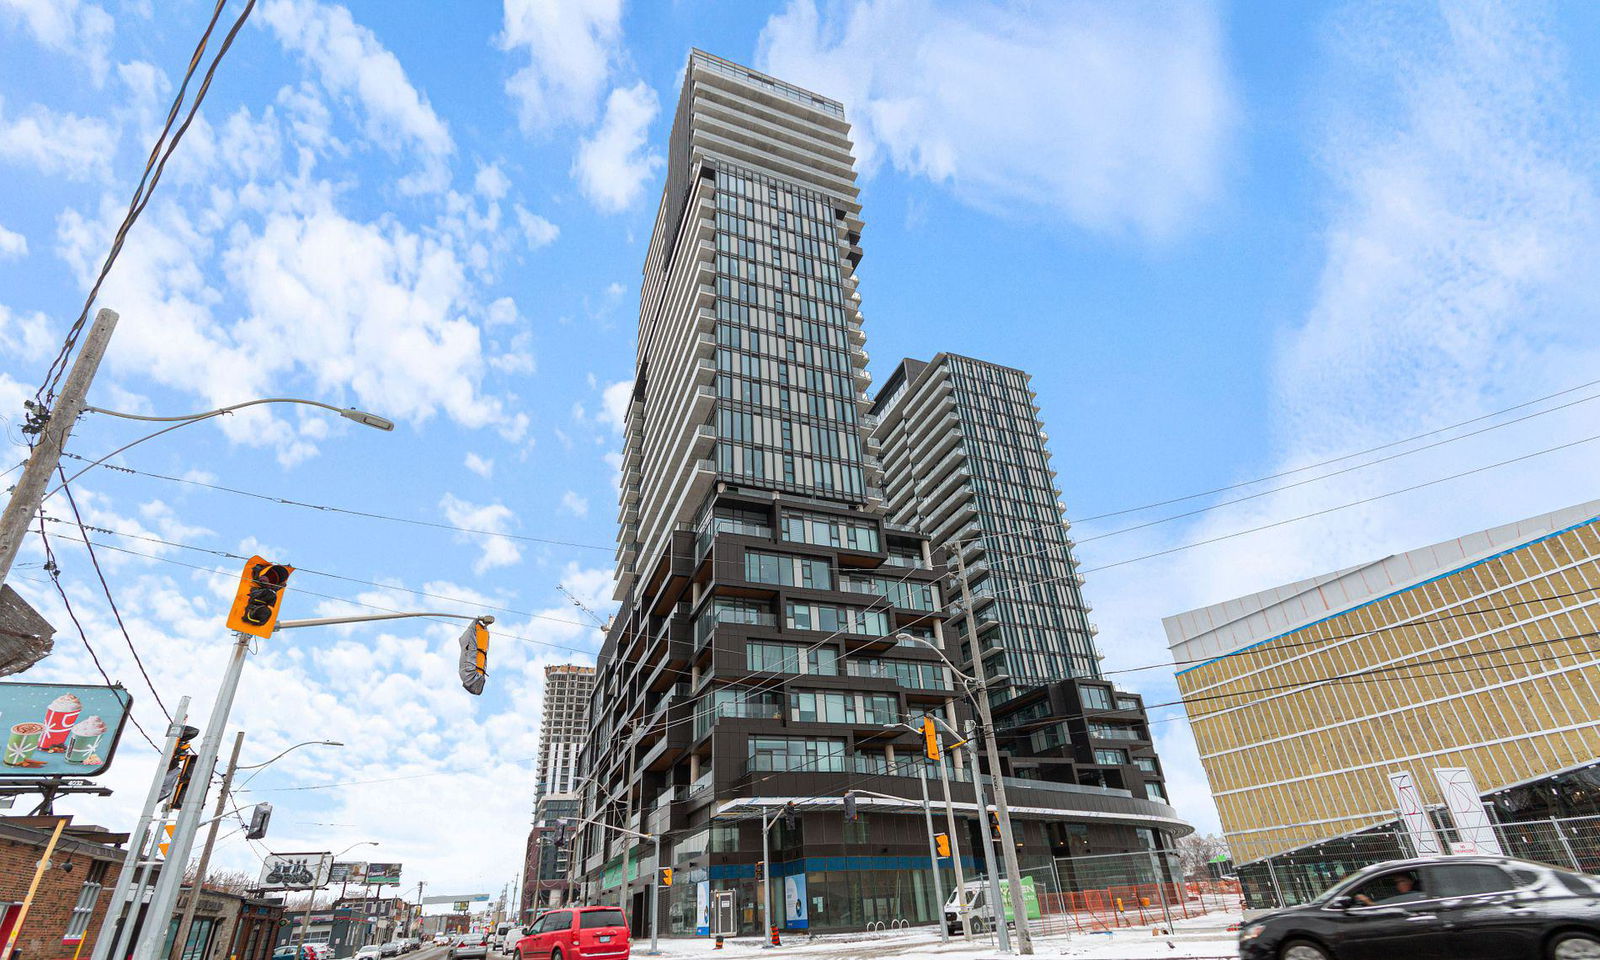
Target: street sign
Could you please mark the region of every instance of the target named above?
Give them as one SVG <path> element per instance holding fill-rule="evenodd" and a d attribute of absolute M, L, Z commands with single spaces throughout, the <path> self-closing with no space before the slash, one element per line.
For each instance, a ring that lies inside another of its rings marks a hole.
<path fill-rule="evenodd" d="M 402 865 L 397 863 L 368 863 L 364 883 L 370 885 L 399 885 Z"/>
<path fill-rule="evenodd" d="M 296 890 L 321 888 L 327 886 L 331 855 L 325 852 L 269 854 L 263 862 L 262 873 L 258 886 L 265 890 Z"/>
<path fill-rule="evenodd" d="M 121 686 L 97 686 L 77 684 L 0 683 L 0 737 L 5 737 L 0 775 L 7 777 L 95 777 L 105 772 L 114 756 L 133 699 Z"/>

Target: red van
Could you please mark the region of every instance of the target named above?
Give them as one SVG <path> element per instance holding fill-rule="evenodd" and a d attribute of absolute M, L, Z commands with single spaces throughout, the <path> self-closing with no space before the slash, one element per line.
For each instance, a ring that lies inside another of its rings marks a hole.
<path fill-rule="evenodd" d="M 514 949 L 514 960 L 625 960 L 631 956 L 631 942 L 629 930 L 623 911 L 619 907 L 590 906 L 552 910 L 544 913 L 531 925 L 525 928 Z"/>

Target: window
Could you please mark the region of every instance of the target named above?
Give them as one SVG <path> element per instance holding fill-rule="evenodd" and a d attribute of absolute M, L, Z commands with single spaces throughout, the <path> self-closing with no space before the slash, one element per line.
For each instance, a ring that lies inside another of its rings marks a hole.
<path fill-rule="evenodd" d="M 885 677 L 895 679 L 903 686 L 924 689 L 948 689 L 942 666 L 927 662 L 856 657 L 846 661 L 848 676 Z"/>
<path fill-rule="evenodd" d="M 753 771 L 804 772 L 843 772 L 845 741 L 841 739 L 820 739 L 757 737 L 750 739 L 748 769 Z"/>
<path fill-rule="evenodd" d="M 541 932 L 563 931 L 571 929 L 572 919 L 571 911 L 555 911 L 545 915 L 540 922 Z"/>
<path fill-rule="evenodd" d="M 887 775 L 889 771 L 886 754 L 875 751 L 858 751 L 855 755 L 855 772 L 865 774 Z"/>
<path fill-rule="evenodd" d="M 587 910 L 580 913 L 580 929 L 592 929 L 627 926 L 621 909 L 605 909 L 603 910 Z"/>
<path fill-rule="evenodd" d="M 1101 748 L 1094 751 L 1096 763 L 1104 765 L 1126 765 L 1128 760 L 1126 751 L 1119 749 L 1107 749 Z"/>
<path fill-rule="evenodd" d="M 1136 766 L 1142 771 L 1148 773 L 1157 773 L 1157 767 L 1155 759 L 1151 757 L 1134 757 Z"/>
<path fill-rule="evenodd" d="M 1117 710 L 1139 710 L 1139 702 L 1136 698 L 1118 695 L 1115 700 Z"/>
<path fill-rule="evenodd" d="M 1160 782 L 1148 781 L 1145 784 L 1145 791 L 1148 799 L 1164 803 L 1168 801 Z"/>
<path fill-rule="evenodd" d="M 837 650 L 825 647 L 813 648 L 799 644 L 753 641 L 747 644 L 747 669 L 753 671 L 799 674 L 838 675 Z"/>
<path fill-rule="evenodd" d="M 1112 708 L 1111 696 L 1106 688 L 1094 686 L 1081 686 L 1080 691 L 1080 699 L 1082 704 L 1086 709 L 1107 710 Z"/>
<path fill-rule="evenodd" d="M 820 589 L 831 589 L 831 568 L 825 560 L 815 558 L 765 553 L 751 550 L 745 553 L 745 578 L 753 582 Z"/>
<path fill-rule="evenodd" d="M 791 719 L 797 722 L 850 723 L 859 722 L 874 726 L 896 721 L 898 713 L 898 698 L 885 694 L 859 694 L 848 692 L 795 692 L 791 712 Z"/>
<path fill-rule="evenodd" d="M 99 895 L 102 889 L 106 866 L 105 862 L 93 861 L 89 867 L 85 881 L 70 915 L 66 932 L 63 936 L 63 941 L 81 941 L 88 927 Z"/>
<path fill-rule="evenodd" d="M 1464 863 L 1438 866 L 1429 869 L 1433 897 L 1459 897 L 1500 892 L 1513 889 L 1515 885 L 1506 871 L 1490 864 Z"/>
<path fill-rule="evenodd" d="M 883 636 L 889 634 L 889 616 L 886 610 L 868 610 L 822 604 L 813 604 L 790 602 L 786 606 L 786 625 L 789 629 L 810 630 L 873 636 Z"/>

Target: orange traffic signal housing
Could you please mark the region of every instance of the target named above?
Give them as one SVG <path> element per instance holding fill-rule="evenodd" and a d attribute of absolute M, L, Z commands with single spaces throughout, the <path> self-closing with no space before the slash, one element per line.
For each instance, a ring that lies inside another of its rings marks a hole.
<path fill-rule="evenodd" d="M 227 617 L 227 626 L 236 631 L 263 638 L 270 637 L 276 626 L 284 588 L 294 568 L 270 562 L 259 556 L 253 556 L 245 564 L 232 606 Z"/>
<path fill-rule="evenodd" d="M 940 833 L 935 835 L 935 843 L 937 856 L 942 857 L 951 857 L 951 851 L 948 834 Z"/>
<path fill-rule="evenodd" d="M 935 723 L 931 718 L 925 716 L 923 720 L 923 733 L 925 741 L 925 753 L 928 760 L 937 762 L 940 758 L 940 742 Z"/>

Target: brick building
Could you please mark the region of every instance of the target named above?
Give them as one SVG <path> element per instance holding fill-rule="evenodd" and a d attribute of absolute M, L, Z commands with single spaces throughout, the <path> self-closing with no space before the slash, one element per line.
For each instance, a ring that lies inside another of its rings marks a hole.
<path fill-rule="evenodd" d="M 57 960 L 90 953 L 120 868 L 126 836 L 98 827 L 73 825 L 70 817 L 0 817 L 0 933 L 0 942 L 10 935 L 42 854 L 59 819 L 67 821 L 29 910 L 16 944 L 23 960 Z"/>

